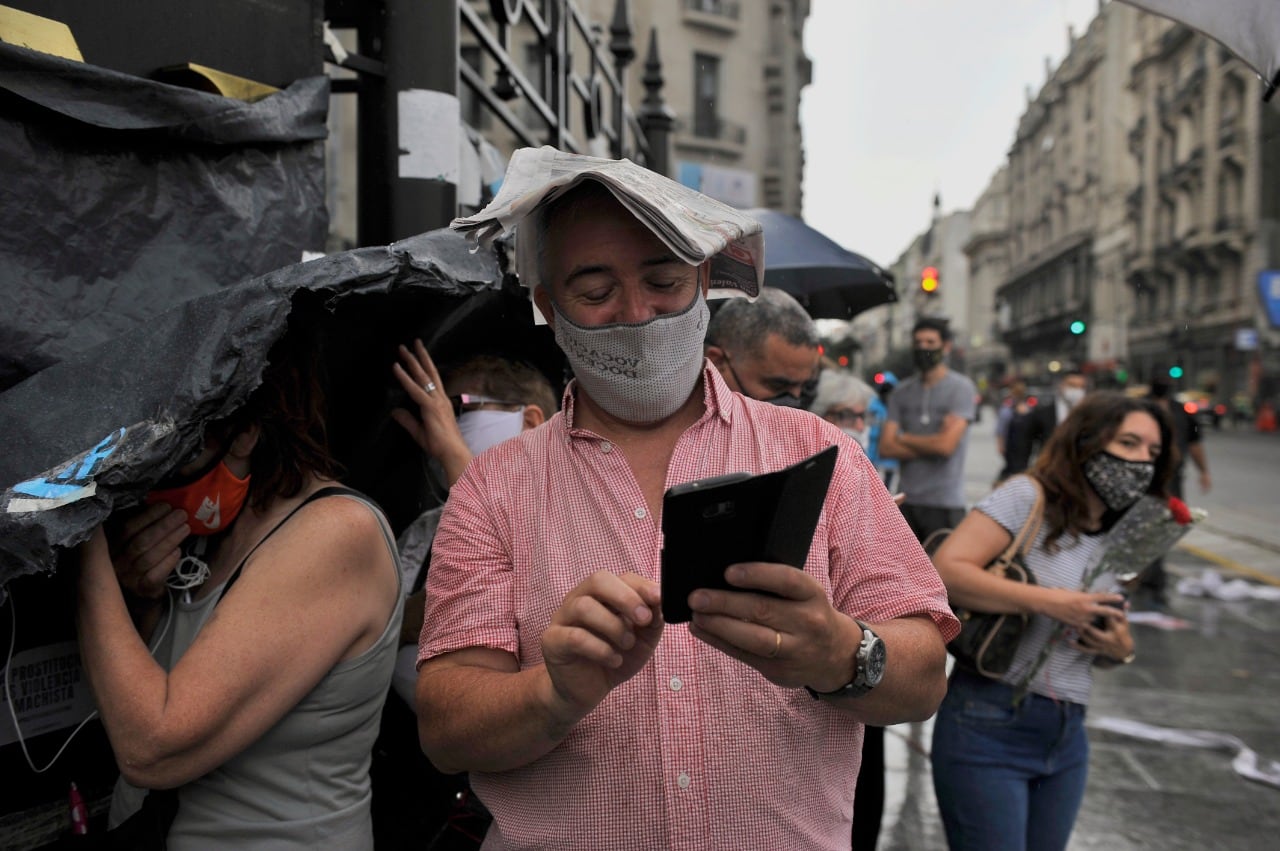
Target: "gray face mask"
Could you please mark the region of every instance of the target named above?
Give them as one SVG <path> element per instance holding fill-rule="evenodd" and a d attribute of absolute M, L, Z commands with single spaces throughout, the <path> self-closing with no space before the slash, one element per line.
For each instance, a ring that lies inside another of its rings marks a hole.
<path fill-rule="evenodd" d="M 661 315 L 642 323 L 587 327 L 575 324 L 552 302 L 555 318 L 555 339 L 569 361 L 581 387 L 593 401 L 609 414 L 625 422 L 653 423 L 672 415 L 690 397 L 703 367 L 703 342 L 710 314 L 700 286 L 690 306 L 680 312 Z"/>
<path fill-rule="evenodd" d="M 1131 506 L 1147 493 L 1155 474 L 1155 462 L 1128 461 L 1103 450 L 1084 461 L 1083 470 L 1086 480 L 1111 511 L 1123 511 Z"/>

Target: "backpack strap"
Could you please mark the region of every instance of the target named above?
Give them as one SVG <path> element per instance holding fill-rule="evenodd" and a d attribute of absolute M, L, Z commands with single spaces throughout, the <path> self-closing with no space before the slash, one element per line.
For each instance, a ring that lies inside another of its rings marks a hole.
<path fill-rule="evenodd" d="M 365 499 L 364 495 L 353 489 L 341 486 L 327 486 L 314 492 L 296 506 L 265 535 L 254 546 L 244 557 L 224 585 L 215 607 L 223 599 L 232 586 L 239 578 L 248 560 L 256 551 L 265 542 L 300 510 L 307 505 L 322 498 L 337 495 L 350 495 Z"/>

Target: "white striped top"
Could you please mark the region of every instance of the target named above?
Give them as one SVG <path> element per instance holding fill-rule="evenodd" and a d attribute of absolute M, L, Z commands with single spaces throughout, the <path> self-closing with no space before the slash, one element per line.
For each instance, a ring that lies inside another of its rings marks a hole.
<path fill-rule="evenodd" d="M 1114 574 L 1107 572 L 1096 578 L 1090 590 L 1081 587 L 1087 572 L 1098 562 L 1105 550 L 1110 535 L 1104 534 L 1075 536 L 1068 532 L 1058 538 L 1056 551 L 1051 553 L 1044 549 L 1049 524 L 1044 522 L 1025 563 L 1040 586 L 1082 590 L 1109 591 L 1116 587 Z M 1029 691 L 1052 699 L 1087 704 L 1092 686 L 1093 656 L 1079 652 L 1070 646 L 1076 631 L 1068 629 L 1060 635 L 1050 655 L 1030 684 Z M 1015 476 L 974 506 L 1016 537 L 1034 506 L 1036 496 L 1035 485 L 1026 476 Z M 1008 672 L 1000 681 L 1015 687 L 1020 687 L 1060 622 L 1043 615 L 1033 615 Z"/>

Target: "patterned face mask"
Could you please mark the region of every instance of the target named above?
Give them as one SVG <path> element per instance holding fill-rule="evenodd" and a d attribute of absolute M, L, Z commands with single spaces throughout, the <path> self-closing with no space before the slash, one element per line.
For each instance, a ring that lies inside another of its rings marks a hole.
<path fill-rule="evenodd" d="M 635 423 L 653 423 L 670 416 L 688 399 L 701 374 L 703 366 L 703 342 L 710 313 L 700 287 L 689 306 L 680 312 L 661 315 L 639 324 L 615 324 L 587 327 L 573 323 L 552 303 L 555 314 L 555 339 L 572 366 L 578 383 L 601 408 L 618 419 Z"/>
<path fill-rule="evenodd" d="M 1122 511 L 1130 507 L 1148 491 L 1155 474 L 1155 462 L 1131 461 L 1102 450 L 1085 461 L 1083 467 L 1085 478 L 1107 507 L 1113 511 Z"/>

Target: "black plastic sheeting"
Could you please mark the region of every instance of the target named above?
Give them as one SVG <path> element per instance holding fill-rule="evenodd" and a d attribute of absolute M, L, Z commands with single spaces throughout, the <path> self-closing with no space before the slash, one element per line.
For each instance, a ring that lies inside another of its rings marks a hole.
<path fill-rule="evenodd" d="M 307 78 L 252 104 L 165 84 L 0 43 L 0 241 L 0 391 L 58 361 L 139 326 L 179 302 L 301 260 L 303 250 L 322 251 L 327 230 L 324 184 L 324 143 L 329 92 L 327 77 Z"/>
<path fill-rule="evenodd" d="M 391 371 L 398 344 L 421 336 L 439 362 L 481 352 L 524 358 L 556 379 L 564 369 L 548 328 L 534 326 L 529 300 L 510 276 L 503 276 L 493 250 L 472 251 L 462 236 L 442 229 L 388 246 L 358 249 L 289 267 L 183 303 L 130 332 L 44 370 L 0 395 L 0 434 L 6 435 L 0 460 L 0 586 L 15 576 L 55 569 L 59 552 L 83 540 L 115 508 L 137 504 L 154 483 L 201 444 L 203 424 L 234 412 L 258 384 L 270 347 L 286 331 L 288 317 L 304 300 L 322 308 L 322 362 L 331 382 L 329 429 L 335 452 L 349 470 L 343 480 L 379 501 L 397 531 L 440 500 L 444 493 L 430 481 L 423 454 L 389 415 L 407 400 Z"/>

